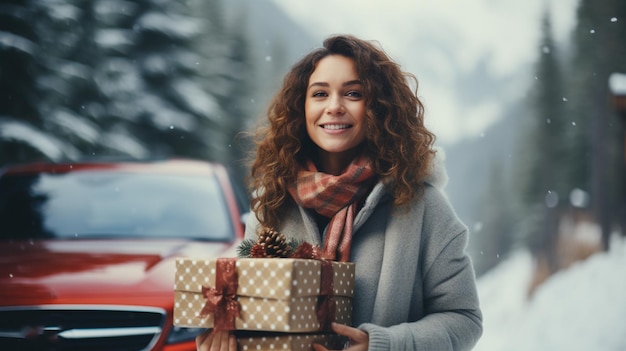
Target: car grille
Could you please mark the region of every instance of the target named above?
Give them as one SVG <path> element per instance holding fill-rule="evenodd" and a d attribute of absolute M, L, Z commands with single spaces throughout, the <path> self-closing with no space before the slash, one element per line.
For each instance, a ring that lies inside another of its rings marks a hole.
<path fill-rule="evenodd" d="M 165 318 L 165 311 L 158 308 L 127 306 L 67 306 L 52 305 L 48 306 L 36 306 L 4 307 L 0 308 L 0 350 L 6 351 L 17 350 L 85 350 L 96 351 L 100 350 L 125 351 L 150 350 L 159 338 Z"/>

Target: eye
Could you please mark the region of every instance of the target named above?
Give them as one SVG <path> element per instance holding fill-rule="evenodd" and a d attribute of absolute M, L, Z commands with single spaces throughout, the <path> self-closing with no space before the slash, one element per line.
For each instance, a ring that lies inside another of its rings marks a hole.
<path fill-rule="evenodd" d="M 316 91 L 312 93 L 312 97 L 323 97 L 327 96 L 326 92 L 322 91 Z"/>
<path fill-rule="evenodd" d="M 349 97 L 356 98 L 362 98 L 363 96 L 361 92 L 352 90 L 353 91 L 348 91 L 345 95 Z"/>

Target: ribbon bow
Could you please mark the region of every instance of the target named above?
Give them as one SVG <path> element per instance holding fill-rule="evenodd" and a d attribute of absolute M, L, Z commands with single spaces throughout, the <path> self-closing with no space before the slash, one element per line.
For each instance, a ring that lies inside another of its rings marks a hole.
<path fill-rule="evenodd" d="M 215 288 L 202 286 L 202 294 L 207 300 L 203 308 L 200 313 L 201 318 L 211 314 L 214 314 L 214 330 L 218 331 L 231 330 L 235 330 L 235 319 L 240 316 L 240 308 L 239 304 L 236 300 L 236 295 L 238 284 L 238 278 L 236 270 L 236 258 L 218 258 L 216 264 L 216 273 Z"/>

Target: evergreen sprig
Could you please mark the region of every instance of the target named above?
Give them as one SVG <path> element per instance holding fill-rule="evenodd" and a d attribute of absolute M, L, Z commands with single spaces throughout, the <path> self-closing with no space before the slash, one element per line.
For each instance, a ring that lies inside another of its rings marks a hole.
<path fill-rule="evenodd" d="M 237 247 L 237 253 L 239 258 L 247 258 L 251 257 L 251 253 L 252 249 L 257 243 L 257 241 L 252 239 L 246 239 Z M 292 255 L 296 248 L 297 248 L 305 242 L 301 240 L 290 239 L 287 244 L 292 249 L 288 253 L 288 255 Z"/>

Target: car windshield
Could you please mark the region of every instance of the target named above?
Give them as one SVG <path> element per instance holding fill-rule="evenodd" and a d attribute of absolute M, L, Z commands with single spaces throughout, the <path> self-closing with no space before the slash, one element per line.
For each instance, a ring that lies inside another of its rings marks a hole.
<path fill-rule="evenodd" d="M 216 241 L 228 241 L 234 238 L 232 225 L 222 191 L 215 177 L 202 176 L 163 175 L 99 171 L 78 171 L 62 174 L 30 174 L 6 175 L 0 178 L 0 239 L 30 239 L 43 238 L 80 239 L 117 237 L 132 238 L 187 238 Z"/>

